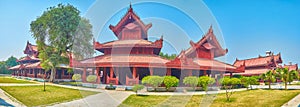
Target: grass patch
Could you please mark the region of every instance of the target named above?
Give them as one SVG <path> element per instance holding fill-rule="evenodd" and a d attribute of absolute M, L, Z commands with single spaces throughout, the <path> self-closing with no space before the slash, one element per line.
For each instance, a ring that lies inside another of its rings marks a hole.
<path fill-rule="evenodd" d="M 78 86 L 82 86 L 82 82 L 62 82 L 58 83 L 61 85 L 65 85 Z"/>
<path fill-rule="evenodd" d="M 0 76 L 0 83 L 15 83 L 26 84 L 30 84 L 28 83 L 33 84 L 34 84 L 36 83 L 24 80 L 18 80 L 14 78 L 2 76 Z"/>
<path fill-rule="evenodd" d="M 215 99 L 210 106 L 215 107 L 262 107 L 266 106 L 279 107 L 297 95 L 300 94 L 300 90 L 286 90 L 288 91 L 282 90 L 251 90 L 247 91 L 237 92 L 232 95 L 232 100 L 229 102 L 226 101 L 226 97 L 225 94 L 211 95 L 202 96 L 204 95 L 187 96 L 140 96 L 132 95 L 125 100 L 120 106 L 132 106 L 136 107 L 153 106 L 155 105 L 160 106 L 171 106 L 180 107 L 184 106 L 189 107 L 193 107 L 198 106 L 203 104 L 208 103 L 213 100 L 207 100 L 210 99 Z"/>
<path fill-rule="evenodd" d="M 1 86 L 0 88 L 2 89 L 15 98 L 27 106 L 35 106 L 51 104 L 56 103 L 69 101 L 82 98 L 91 95 L 99 93 L 97 92 L 85 91 L 81 91 L 74 89 L 64 88 L 55 86 L 51 86 L 47 85 L 46 87 L 46 91 L 43 91 L 43 86 Z"/>

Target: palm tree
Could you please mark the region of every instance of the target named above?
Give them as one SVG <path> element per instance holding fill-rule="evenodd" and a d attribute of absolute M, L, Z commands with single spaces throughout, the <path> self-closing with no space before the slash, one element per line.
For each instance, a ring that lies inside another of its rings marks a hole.
<path fill-rule="evenodd" d="M 287 90 L 287 84 L 288 82 L 292 82 L 293 80 L 298 78 L 298 72 L 294 70 L 289 71 L 289 69 L 287 68 L 280 68 L 276 70 L 277 73 L 279 78 L 283 81 L 285 86 L 285 90 Z"/>
<path fill-rule="evenodd" d="M 269 89 L 271 89 L 271 83 L 273 83 L 276 79 L 274 70 L 270 70 L 265 73 L 260 75 L 260 78 L 266 81 L 268 81 L 269 85 Z"/>

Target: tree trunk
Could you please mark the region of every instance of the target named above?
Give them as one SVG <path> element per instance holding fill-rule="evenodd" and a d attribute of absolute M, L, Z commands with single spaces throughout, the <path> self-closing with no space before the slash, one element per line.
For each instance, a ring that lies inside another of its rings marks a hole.
<path fill-rule="evenodd" d="M 287 82 L 285 82 L 285 90 L 287 90 Z"/>
<path fill-rule="evenodd" d="M 51 71 L 50 80 L 48 81 L 53 82 L 54 82 L 56 74 L 56 69 L 54 67 Z"/>
<path fill-rule="evenodd" d="M 269 80 L 269 89 L 271 89 L 271 80 Z"/>

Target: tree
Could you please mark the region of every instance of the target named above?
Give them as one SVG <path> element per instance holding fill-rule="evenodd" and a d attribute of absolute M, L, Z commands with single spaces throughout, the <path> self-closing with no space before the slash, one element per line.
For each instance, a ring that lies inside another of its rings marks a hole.
<path fill-rule="evenodd" d="M 195 88 L 198 84 L 198 78 L 195 76 L 187 76 L 189 77 L 185 77 L 183 81 L 184 84 L 187 85 L 191 86 L 194 90 Z"/>
<path fill-rule="evenodd" d="M 15 66 L 19 64 L 17 61 L 17 58 L 16 58 L 12 56 L 10 57 L 5 61 L 1 61 L 0 64 L 0 74 L 10 74 L 11 73 L 11 69 L 10 71 L 9 68 Z"/>
<path fill-rule="evenodd" d="M 204 89 L 203 90 L 207 91 L 208 87 L 208 85 L 213 84 L 215 83 L 215 79 L 207 76 L 201 76 L 200 78 L 199 76 L 198 85 L 200 86 Z"/>
<path fill-rule="evenodd" d="M 166 88 L 168 91 L 170 87 L 174 87 L 178 86 L 179 81 L 180 80 L 173 76 L 165 76 L 163 82 L 166 87 Z"/>
<path fill-rule="evenodd" d="M 276 72 L 275 74 L 274 70 L 270 70 L 265 73 L 260 75 L 261 79 L 268 82 L 269 88 L 270 90 L 271 88 L 271 83 L 275 82 L 276 78 Z"/>
<path fill-rule="evenodd" d="M 142 85 L 137 85 L 139 84 L 135 85 L 134 85 L 132 89 L 136 94 L 136 96 L 138 91 L 143 89 L 145 87 Z"/>
<path fill-rule="evenodd" d="M 145 84 L 151 85 L 154 89 L 155 92 L 156 90 L 156 88 L 161 85 L 164 79 L 163 77 L 157 76 L 147 76 L 142 79 L 142 83 Z"/>
<path fill-rule="evenodd" d="M 252 85 L 258 84 L 257 80 L 258 81 L 259 80 L 255 77 L 242 77 L 241 80 L 241 84 L 248 89 L 250 85 L 251 89 L 252 89 Z"/>
<path fill-rule="evenodd" d="M 17 58 L 12 56 L 8 58 L 5 62 L 5 64 L 6 64 L 8 68 L 18 65 Z"/>
<path fill-rule="evenodd" d="M 33 35 L 32 35 L 36 41 L 39 53 L 39 57 L 41 60 L 41 67 L 47 71 L 51 70 L 50 82 L 54 82 L 55 77 L 56 73 L 56 69 L 60 64 L 64 64 L 69 65 L 69 55 L 75 55 L 75 58 L 80 58 L 78 59 L 84 58 L 93 54 L 93 50 L 91 41 L 93 36 L 91 32 L 92 25 L 91 27 L 88 20 L 83 18 L 79 16 L 80 12 L 76 8 L 71 5 L 66 5 L 58 4 L 58 6 L 51 7 L 46 10 L 43 14 L 34 21 L 32 21 L 30 25 L 30 29 Z"/>
<path fill-rule="evenodd" d="M 239 84 L 241 84 L 241 80 L 237 78 L 229 78 L 226 77 L 222 78 L 220 82 L 221 82 L 222 85 L 226 91 L 225 95 L 226 94 L 227 101 L 230 101 L 230 99 L 234 92 L 232 89 Z"/>
<path fill-rule="evenodd" d="M 167 59 L 171 60 L 175 59 L 177 55 L 176 54 L 172 54 L 170 55 L 166 53 L 165 54 L 162 52 L 160 52 L 159 55 L 160 56 Z"/>
<path fill-rule="evenodd" d="M 291 70 L 290 72 L 288 68 L 278 68 L 277 70 L 276 68 L 277 76 L 284 82 L 285 88 L 286 91 L 287 89 L 287 83 L 290 82 L 291 82 L 295 79 L 297 79 L 299 74 L 298 73 L 296 70 Z"/>

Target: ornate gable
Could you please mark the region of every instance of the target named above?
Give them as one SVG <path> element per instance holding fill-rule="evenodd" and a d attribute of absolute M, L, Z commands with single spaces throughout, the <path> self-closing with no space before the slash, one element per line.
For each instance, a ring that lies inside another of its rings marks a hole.
<path fill-rule="evenodd" d="M 223 56 L 229 51 L 227 49 L 223 49 L 219 43 L 213 32 L 212 26 L 210 26 L 210 28 L 208 32 L 206 33 L 204 37 L 197 42 L 195 43 L 192 41 L 190 41 L 191 48 L 187 49 L 185 54 L 189 57 L 192 58 L 201 58 L 212 59 L 216 57 Z"/>
<path fill-rule="evenodd" d="M 147 40 L 148 38 L 147 33 L 148 29 L 152 27 L 152 25 L 151 23 L 146 25 L 140 20 L 139 16 L 136 15 L 133 10 L 131 4 L 127 12 L 124 16 L 119 22 L 116 26 L 110 25 L 109 27 L 114 33 L 116 37 L 118 37 L 119 40 L 132 39 L 143 39 Z"/>

